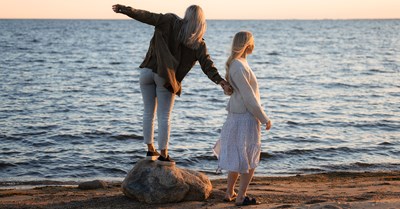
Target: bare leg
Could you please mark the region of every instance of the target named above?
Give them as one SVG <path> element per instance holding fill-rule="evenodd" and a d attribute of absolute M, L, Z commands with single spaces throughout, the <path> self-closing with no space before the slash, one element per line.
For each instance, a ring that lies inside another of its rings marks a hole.
<path fill-rule="evenodd" d="M 225 198 L 227 199 L 231 199 L 234 195 L 235 193 L 234 188 L 236 184 L 236 182 L 239 176 L 239 173 L 235 172 L 228 172 L 227 184 L 227 188 Z"/>
<path fill-rule="evenodd" d="M 244 202 L 243 201 L 246 196 L 248 186 L 251 181 L 254 174 L 255 169 L 251 169 L 250 168 L 249 173 L 245 173 L 241 174 L 240 181 L 240 185 L 237 199 L 236 200 L 237 204 L 238 203 Z"/>

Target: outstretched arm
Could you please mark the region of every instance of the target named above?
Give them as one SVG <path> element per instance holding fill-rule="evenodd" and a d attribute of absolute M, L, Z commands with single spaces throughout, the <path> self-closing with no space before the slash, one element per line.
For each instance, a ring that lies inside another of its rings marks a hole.
<path fill-rule="evenodd" d="M 124 14 L 134 19 L 147 24 L 155 26 L 159 23 L 160 17 L 163 15 L 150 12 L 143 10 L 133 8 L 129 6 L 119 5 L 121 4 L 117 4 L 112 6 L 112 10 L 116 13 L 119 13 Z"/>

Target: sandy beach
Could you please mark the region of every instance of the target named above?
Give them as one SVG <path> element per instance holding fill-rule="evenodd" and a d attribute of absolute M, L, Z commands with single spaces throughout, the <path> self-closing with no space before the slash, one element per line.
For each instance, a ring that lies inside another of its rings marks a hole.
<path fill-rule="evenodd" d="M 250 208 L 373 208 L 400 208 L 400 170 L 391 172 L 357 173 L 338 172 L 334 173 L 302 175 L 284 177 L 255 177 L 251 184 L 248 195 L 257 198 L 262 204 L 255 206 L 246 206 Z M 104 189 L 84 190 L 79 189 L 77 184 L 69 182 L 2 182 L 0 189 L 0 208 L 48 208 L 55 209 L 78 208 L 91 208 L 102 209 L 111 208 L 115 209 L 120 208 L 186 208 L 238 208 L 234 204 L 222 201 L 224 194 L 226 182 L 224 179 L 212 180 L 213 192 L 207 200 L 153 205 L 143 204 L 127 198 L 122 194 L 120 187 L 121 182 L 107 182 L 108 186 Z M 42 184 L 53 184 L 48 187 Z"/>

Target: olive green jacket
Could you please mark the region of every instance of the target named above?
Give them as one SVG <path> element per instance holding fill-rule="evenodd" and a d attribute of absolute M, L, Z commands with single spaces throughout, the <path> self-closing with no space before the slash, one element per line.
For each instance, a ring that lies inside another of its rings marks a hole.
<path fill-rule="evenodd" d="M 171 13 L 163 14 L 158 14 L 129 7 L 125 7 L 121 9 L 122 13 L 134 19 L 147 24 L 155 26 L 155 31 L 145 58 L 139 67 L 144 68 L 149 68 L 151 69 L 160 76 L 166 79 L 166 83 L 164 86 L 171 92 L 180 95 L 181 93 L 181 82 L 198 60 L 202 70 L 214 83 L 219 84 L 223 79 L 219 74 L 212 61 L 207 51 L 206 45 L 204 41 L 201 44 L 198 49 L 192 49 L 184 45 L 178 41 L 178 35 L 184 21 L 176 15 Z"/>

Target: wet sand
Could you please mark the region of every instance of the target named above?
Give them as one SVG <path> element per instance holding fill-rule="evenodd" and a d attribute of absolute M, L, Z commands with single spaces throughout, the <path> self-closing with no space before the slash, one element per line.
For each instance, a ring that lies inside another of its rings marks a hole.
<path fill-rule="evenodd" d="M 352 173 L 338 172 L 334 173 L 303 175 L 284 177 L 254 177 L 248 192 L 249 196 L 257 198 L 262 204 L 255 206 L 248 206 L 242 208 L 323 208 L 327 209 L 344 208 L 400 208 L 400 171 L 392 171 L 394 172 Z M 72 182 L 0 182 L 0 208 L 4 209 L 13 208 L 41 208 L 62 209 L 79 208 L 102 209 L 110 208 L 115 209 L 140 208 L 146 209 L 155 208 L 182 208 L 186 209 L 197 208 L 240 208 L 231 203 L 227 203 L 222 201 L 226 187 L 225 179 L 212 180 L 213 192 L 207 200 L 164 204 L 150 205 L 130 200 L 123 195 L 120 189 L 121 182 L 108 182 L 108 187 L 103 189 L 85 190 L 78 189 L 76 183 Z M 46 187 L 42 184 L 53 184 Z"/>

